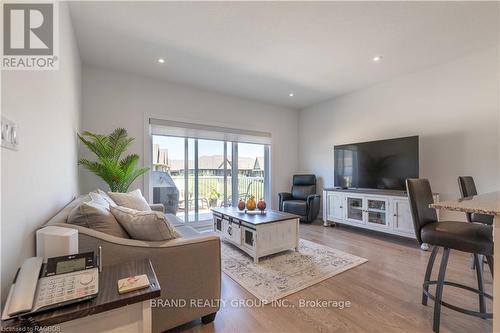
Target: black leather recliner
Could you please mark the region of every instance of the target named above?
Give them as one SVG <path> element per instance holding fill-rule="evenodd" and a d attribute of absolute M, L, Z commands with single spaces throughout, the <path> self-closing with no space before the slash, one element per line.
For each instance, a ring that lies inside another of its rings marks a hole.
<path fill-rule="evenodd" d="M 311 174 L 305 175 L 293 175 L 293 185 L 290 193 L 284 192 L 278 193 L 279 199 L 279 210 L 282 211 L 298 215 L 301 217 L 300 220 L 302 222 L 311 223 L 318 215 L 320 207 L 320 195 L 316 194 L 316 176 Z"/>

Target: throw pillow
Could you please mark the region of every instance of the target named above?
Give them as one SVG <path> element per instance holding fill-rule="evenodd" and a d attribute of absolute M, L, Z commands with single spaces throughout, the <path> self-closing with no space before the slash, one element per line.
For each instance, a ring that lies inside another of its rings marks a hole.
<path fill-rule="evenodd" d="M 107 208 L 108 210 L 110 207 L 109 201 L 108 201 L 101 195 L 96 191 L 94 192 L 90 192 L 89 195 L 91 199 L 91 201 Z"/>
<path fill-rule="evenodd" d="M 98 189 L 97 192 L 104 200 L 108 202 L 109 206 L 111 206 L 112 207 L 117 205 L 113 200 L 106 192 L 101 190 L 102 189 Z"/>
<path fill-rule="evenodd" d="M 68 217 L 67 223 L 82 226 L 114 236 L 124 238 L 130 238 L 130 237 L 122 226 L 118 223 L 113 214 L 104 206 L 92 201 L 88 202 L 85 202 L 74 208 L 70 213 Z"/>
<path fill-rule="evenodd" d="M 150 211 L 151 209 L 145 198 L 142 195 L 141 191 L 138 189 L 131 192 L 125 193 L 111 192 L 107 192 L 111 198 L 116 204 L 116 205 L 133 209 L 141 211 Z"/>
<path fill-rule="evenodd" d="M 163 213 L 155 211 L 141 211 L 121 206 L 117 206 L 115 207 L 111 207 L 111 212 L 123 227 L 133 239 L 149 241 L 159 241 L 172 239 L 180 236 L 172 224 L 168 221 Z"/>

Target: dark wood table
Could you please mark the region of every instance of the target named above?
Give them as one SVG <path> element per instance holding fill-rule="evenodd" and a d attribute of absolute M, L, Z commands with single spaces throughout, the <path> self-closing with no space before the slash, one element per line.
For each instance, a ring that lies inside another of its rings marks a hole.
<path fill-rule="evenodd" d="M 250 213 L 242 211 L 235 207 L 222 207 L 218 208 L 213 208 L 212 211 L 218 214 L 229 216 L 236 219 L 246 222 L 250 224 L 256 225 L 268 223 L 273 223 L 287 220 L 292 219 L 301 218 L 297 215 L 292 214 L 284 212 L 268 209 L 263 213 L 257 210 L 251 211 Z"/>
<path fill-rule="evenodd" d="M 65 306 L 57 309 L 30 315 L 29 318 L 32 323 L 42 327 L 58 325 L 74 320 L 98 314 L 120 308 L 125 306 L 150 300 L 159 297 L 161 290 L 155 272 L 149 259 L 143 259 L 110 266 L 105 266 L 99 274 L 99 291 L 98 296 L 90 300 Z M 118 293 L 117 281 L 120 279 L 143 274 L 146 274 L 150 282 L 149 288 L 147 288 L 123 294 Z M 0 322 L 2 331 L 20 331 L 24 325 L 24 321 L 16 318 Z"/>

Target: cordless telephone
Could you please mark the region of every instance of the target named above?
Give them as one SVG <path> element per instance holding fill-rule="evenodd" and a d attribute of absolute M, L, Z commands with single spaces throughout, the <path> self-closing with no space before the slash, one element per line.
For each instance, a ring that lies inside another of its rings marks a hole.
<path fill-rule="evenodd" d="M 2 320 L 8 319 L 27 314 L 44 311 L 69 304 L 86 300 L 96 297 L 98 292 L 98 269 L 94 261 L 94 252 L 89 252 L 78 254 L 49 258 L 46 265 L 43 264 L 43 257 L 27 258 L 17 273 L 13 284 L 9 292 L 2 316 Z"/>

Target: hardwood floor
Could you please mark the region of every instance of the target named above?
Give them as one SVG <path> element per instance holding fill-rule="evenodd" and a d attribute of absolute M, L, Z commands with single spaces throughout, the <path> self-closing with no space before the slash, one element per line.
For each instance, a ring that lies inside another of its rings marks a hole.
<path fill-rule="evenodd" d="M 289 306 L 285 308 L 268 306 L 240 308 L 230 306 L 231 300 L 244 300 L 257 301 L 252 295 L 223 273 L 222 280 L 222 297 L 228 304 L 219 311 L 214 322 L 204 326 L 198 321 L 175 328 L 172 332 L 347 332 L 432 332 L 433 301 L 429 300 L 428 306 L 421 305 L 421 288 L 427 262 L 430 252 L 422 252 L 415 241 L 407 240 L 342 226 L 338 227 L 324 227 L 317 222 L 311 225 L 301 224 L 300 236 L 305 239 L 366 258 L 368 262 L 287 297 Z M 492 332 L 492 321 L 472 317 L 443 308 L 441 318 L 441 332 Z M 470 255 L 452 250 L 446 276 L 447 280 L 456 281 L 476 288 L 475 271 L 470 269 Z M 477 310 L 478 306 L 478 298 L 476 294 L 451 287 L 444 287 L 444 301 Z M 342 309 L 336 308 L 299 307 L 301 300 L 318 300 L 351 301 L 351 307 Z M 485 287 L 487 292 L 492 294 L 492 277 L 485 264 Z M 437 257 L 432 279 L 436 277 L 441 254 Z M 493 305 L 489 300 L 486 306 L 490 312 Z"/>

